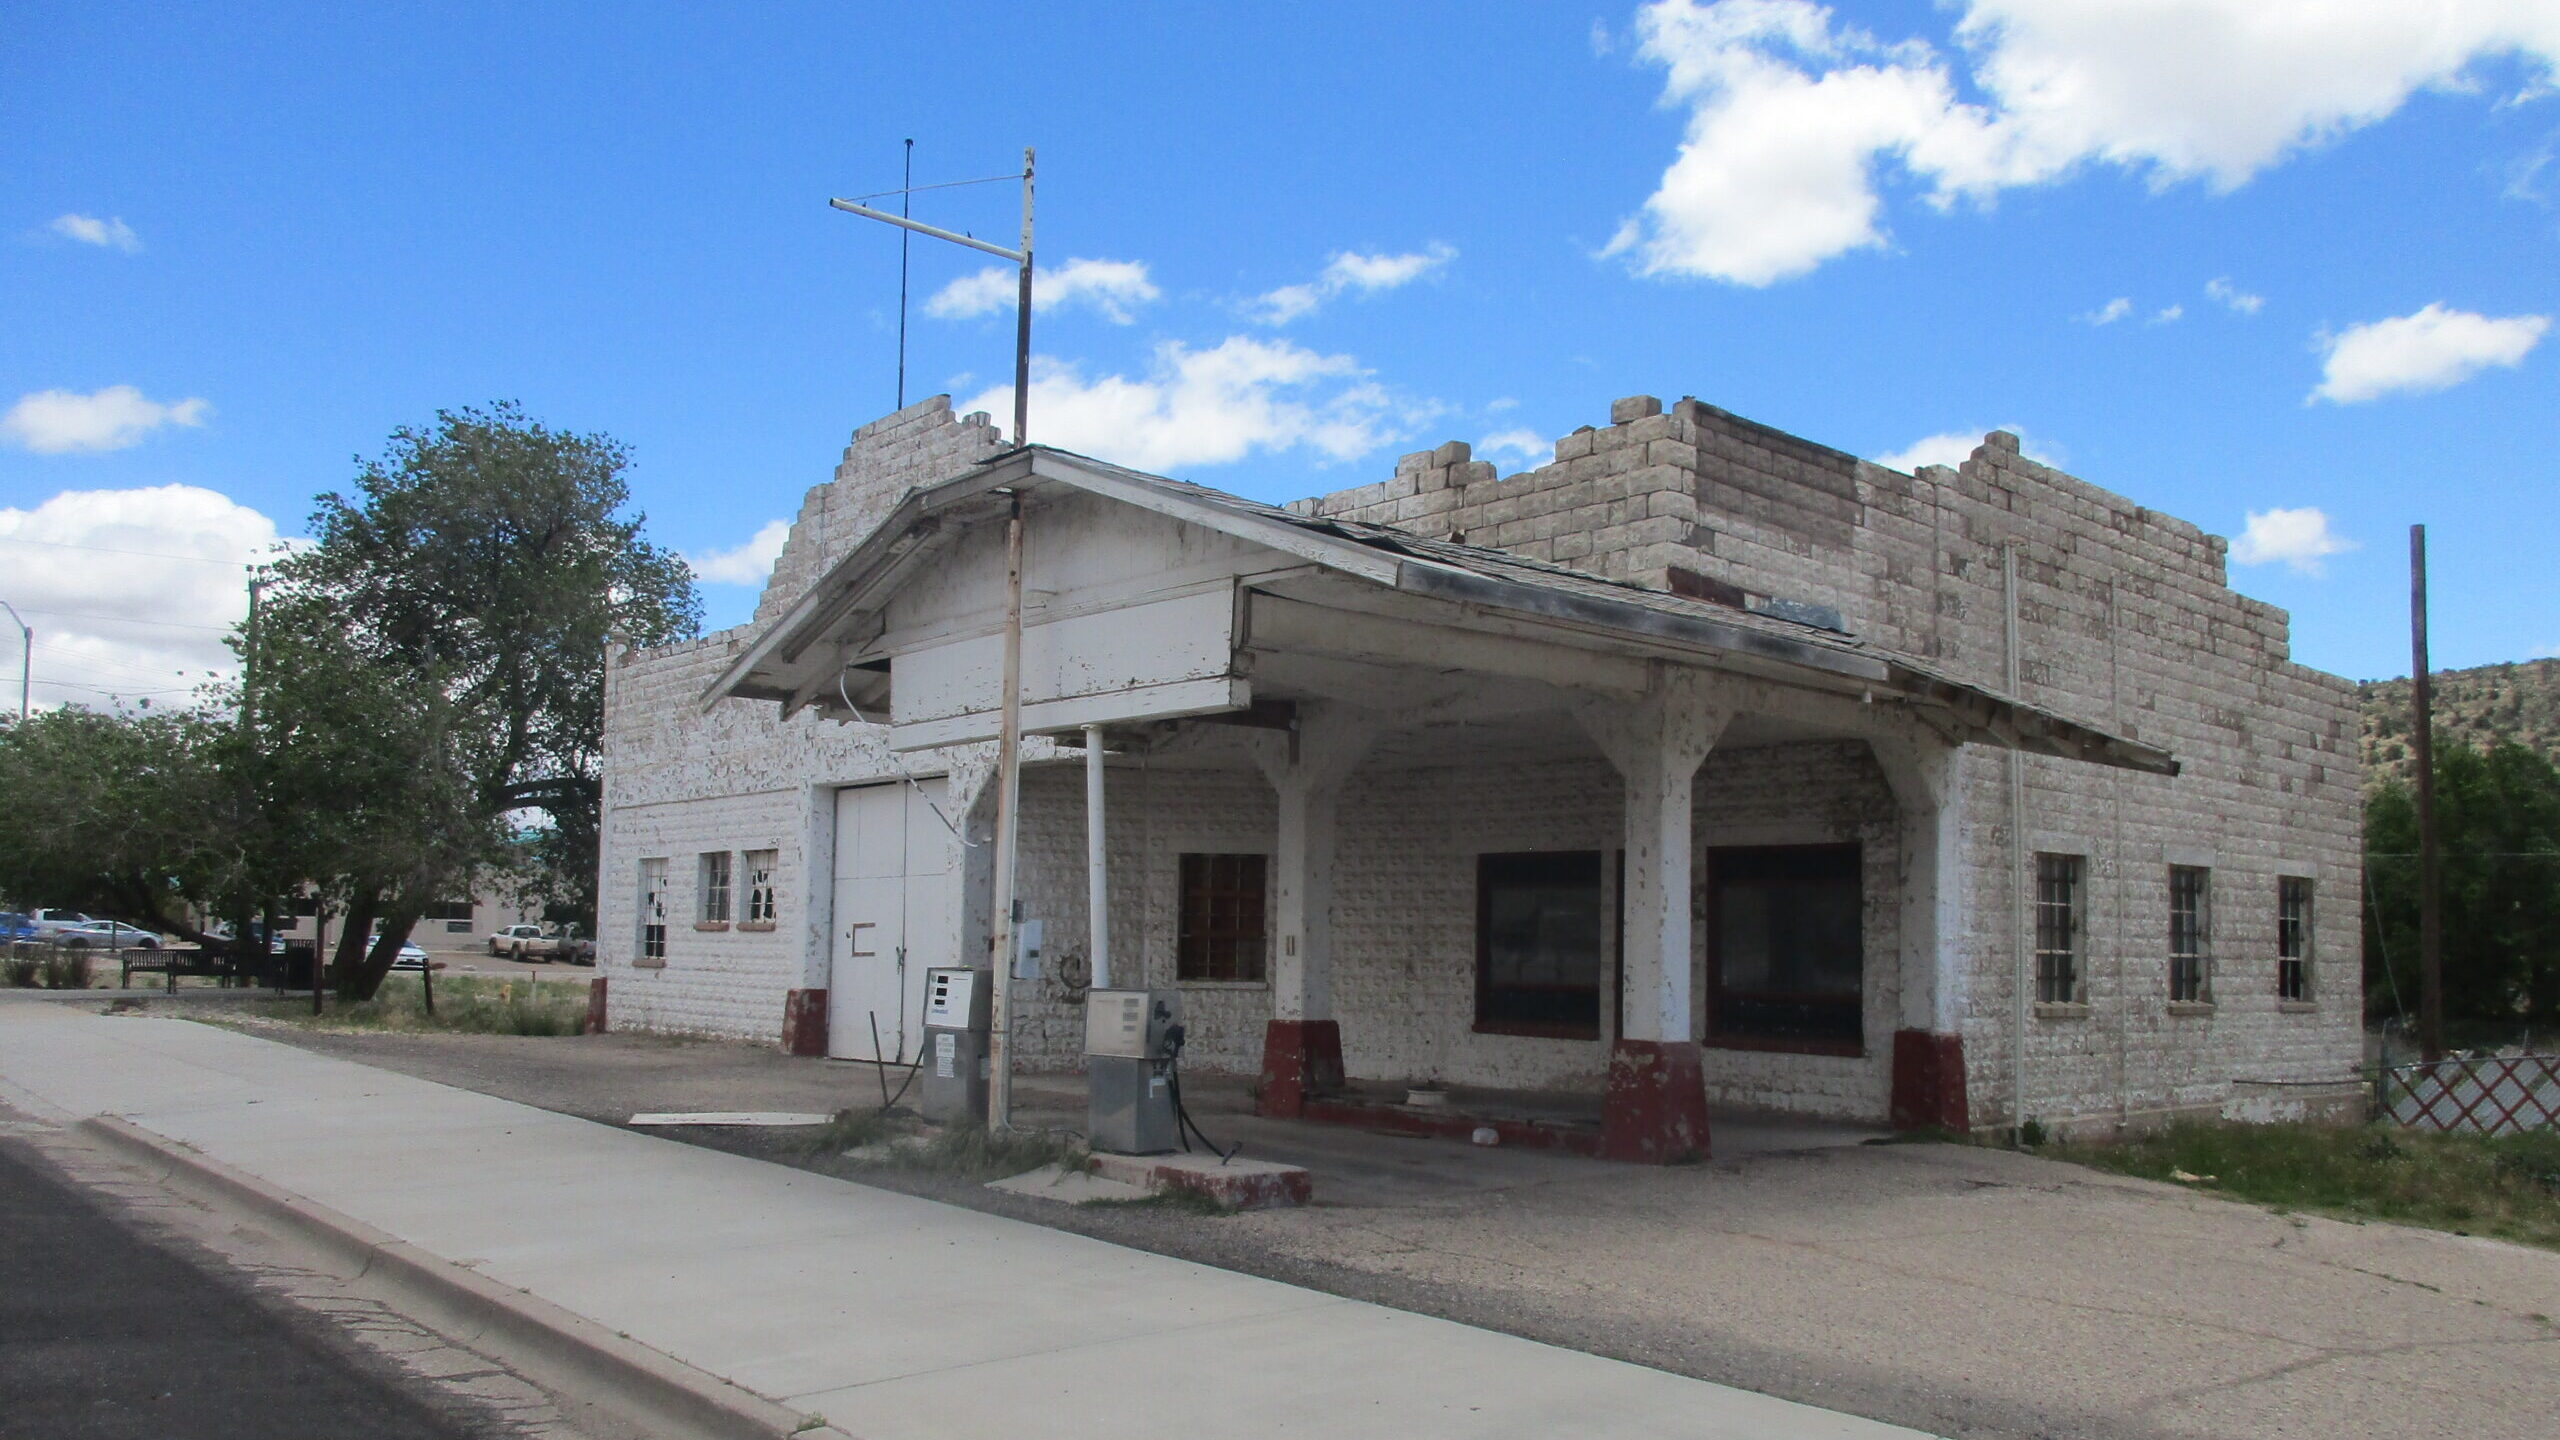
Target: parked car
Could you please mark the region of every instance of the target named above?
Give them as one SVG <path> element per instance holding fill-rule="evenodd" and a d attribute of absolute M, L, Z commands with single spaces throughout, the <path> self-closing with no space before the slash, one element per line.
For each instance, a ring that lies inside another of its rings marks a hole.
<path fill-rule="evenodd" d="M 0 944 L 36 939 L 38 933 L 30 916 L 22 912 L 12 912 L 0 911 Z"/>
<path fill-rule="evenodd" d="M 408 970 L 425 971 L 429 963 L 427 954 L 422 947 L 413 942 L 403 942 L 390 966 L 391 970 Z"/>
<path fill-rule="evenodd" d="M 500 955 L 519 961 L 541 960 L 546 962 L 559 956 L 562 943 L 560 935 L 540 925 L 527 923 L 505 927 L 487 937 L 488 950 L 493 956 Z"/>
<path fill-rule="evenodd" d="M 83 912 L 63 909 L 40 909 L 31 912 L 30 919 L 38 936 L 51 936 L 63 928 L 98 923 L 98 919 Z"/>
<path fill-rule="evenodd" d="M 75 949 L 92 948 L 158 950 L 162 943 L 159 935 L 117 922 L 100 921 L 77 925 L 63 925 L 52 934 L 55 941 L 66 948 Z"/>

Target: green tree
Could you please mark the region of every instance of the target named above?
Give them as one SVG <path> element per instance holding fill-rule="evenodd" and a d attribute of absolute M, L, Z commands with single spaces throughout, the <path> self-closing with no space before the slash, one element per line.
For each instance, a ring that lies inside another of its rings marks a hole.
<path fill-rule="evenodd" d="M 132 715 L 63 708 L 0 726 L 0 891 L 23 904 L 76 909 L 223 947 L 196 924 L 204 906 L 221 910 L 261 887 L 261 855 L 253 817 L 225 780 L 228 728 L 219 718 L 195 711 Z"/>
<path fill-rule="evenodd" d="M 288 814 L 340 807 L 305 830 L 314 879 L 344 905 L 347 935 L 334 959 L 342 994 L 371 996 L 425 906 L 523 861 L 511 832 L 532 823 L 583 850 L 555 862 L 564 873 L 593 872 L 607 638 L 654 645 L 695 633 L 700 609 L 685 562 L 642 538 L 643 517 L 626 513 L 628 451 L 608 437 L 554 431 L 504 405 L 440 413 L 433 427 L 397 430 L 382 458 L 361 462 L 352 495 L 323 494 L 310 523 L 315 545 L 279 561 L 255 642 L 247 700 L 268 792 Z"/>
<path fill-rule="evenodd" d="M 2454 743 L 2435 754 L 2435 785 L 2442 872 L 2445 1001 L 2448 1018 L 2507 1022 L 2529 1013 L 2537 1027 L 2560 1021 L 2560 768 L 2521 744 L 2501 743 L 2485 751 Z M 2395 993 L 2413 1010 L 2418 992 L 2418 833 L 2414 792 L 2395 778 L 2375 793 L 2366 806 L 2366 840 L 2370 857 L 2366 923 L 2367 994 L 2371 1005 L 2387 1014 Z"/>

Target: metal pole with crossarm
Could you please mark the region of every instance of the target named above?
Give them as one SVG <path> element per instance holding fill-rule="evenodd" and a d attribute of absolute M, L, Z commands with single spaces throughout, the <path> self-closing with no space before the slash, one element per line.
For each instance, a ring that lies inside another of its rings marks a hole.
<path fill-rule="evenodd" d="M 992 861 L 996 882 L 990 938 L 990 1077 L 987 1123 L 992 1130 L 1010 1129 L 1012 1067 L 1010 982 L 1016 944 L 1016 868 L 1020 759 L 1020 673 L 1022 638 L 1023 503 L 1019 491 L 1008 495 L 1007 550 L 1007 597 L 998 764 L 998 809 Z M 1018 270 L 1013 436 L 1015 446 L 1026 446 L 1033 287 L 1033 149 L 1026 147 L 1020 180 L 1022 185 L 1021 245 L 1014 250 L 845 199 L 830 199 L 831 207 L 1016 262 Z M 915 189 L 910 179 L 901 200 Z"/>
<path fill-rule="evenodd" d="M 966 235 L 841 198 L 830 199 L 830 207 L 1016 262 L 1019 271 L 1017 311 L 1013 442 L 1018 446 L 1027 444 L 1027 408 L 1034 268 L 1033 251 L 1034 149 L 1025 147 L 1023 171 L 1019 175 L 1022 185 L 1021 248 L 1010 249 Z M 918 188 L 910 185 L 898 192 L 903 196 Z"/>

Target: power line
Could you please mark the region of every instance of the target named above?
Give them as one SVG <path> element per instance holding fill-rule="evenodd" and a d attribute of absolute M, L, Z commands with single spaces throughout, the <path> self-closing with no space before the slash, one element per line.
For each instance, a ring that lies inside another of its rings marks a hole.
<path fill-rule="evenodd" d="M 237 627 L 229 625 L 208 625 L 186 622 L 145 619 L 88 612 L 72 612 L 29 607 L 25 613 L 53 616 L 59 618 L 83 619 L 133 625 L 167 628 L 182 628 L 220 633 L 226 633 Z"/>
<path fill-rule="evenodd" d="M 51 541 L 16 535 L 0 535 L 0 543 L 27 544 L 102 553 L 187 562 L 246 567 L 262 562 L 257 556 L 247 559 L 225 559 L 195 555 L 186 555 L 83 544 L 75 542 Z"/>

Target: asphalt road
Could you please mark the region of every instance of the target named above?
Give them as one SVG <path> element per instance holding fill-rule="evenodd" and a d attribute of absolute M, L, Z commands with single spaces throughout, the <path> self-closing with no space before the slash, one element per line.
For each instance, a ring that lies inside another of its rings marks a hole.
<path fill-rule="evenodd" d="M 0 1138 L 0 1440 L 296 1440 L 362 1436 L 372 1440 L 458 1440 L 478 1433 L 420 1394 L 385 1361 L 360 1353 L 319 1318 L 260 1300 L 240 1278 L 146 1240 L 61 1179 L 19 1142 Z"/>

